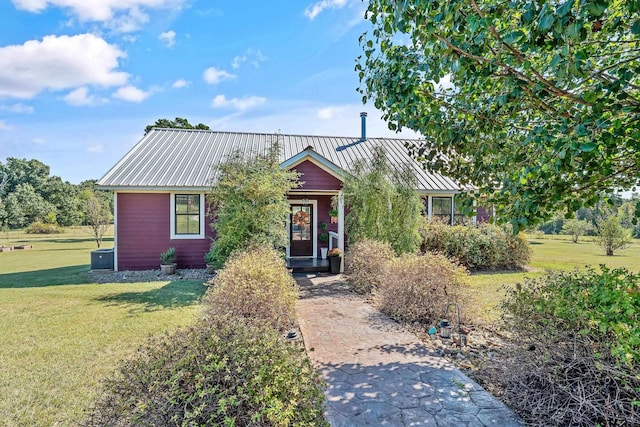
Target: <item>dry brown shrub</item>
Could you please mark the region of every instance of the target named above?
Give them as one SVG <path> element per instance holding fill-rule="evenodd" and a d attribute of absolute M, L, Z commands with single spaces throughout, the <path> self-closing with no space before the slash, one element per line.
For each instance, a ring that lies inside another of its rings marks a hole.
<path fill-rule="evenodd" d="M 448 303 L 458 302 L 462 286 L 468 276 L 466 270 L 440 254 L 428 253 L 424 255 L 405 254 L 391 260 L 387 263 L 381 278 L 380 285 L 376 294 L 376 303 L 380 311 L 399 321 L 407 323 L 418 322 L 425 324 L 435 324 L 441 317 Z"/>
<path fill-rule="evenodd" d="M 475 375 L 485 388 L 499 390 L 502 400 L 518 413 L 527 425 L 538 426 L 640 426 L 640 380 L 634 367 L 619 364 L 608 354 L 605 346 L 586 337 L 568 332 L 554 335 L 552 339 L 542 336 L 528 344 L 516 341 L 500 351 L 484 369 L 476 371 Z"/>
<path fill-rule="evenodd" d="M 366 239 L 351 245 L 346 255 L 345 264 L 348 281 L 353 290 L 359 293 L 364 294 L 369 293 L 380 286 L 381 278 L 386 266 L 387 262 L 394 257 L 394 253 L 391 247 L 388 243 Z"/>
<path fill-rule="evenodd" d="M 212 315 L 227 314 L 247 318 L 264 320 L 276 326 L 278 316 L 284 313 L 294 318 L 298 290 L 295 281 L 286 268 L 285 262 L 280 254 L 272 248 L 264 246 L 260 246 L 234 253 L 227 261 L 224 267 L 213 280 L 213 286 L 206 294 L 203 300 L 206 312 Z"/>

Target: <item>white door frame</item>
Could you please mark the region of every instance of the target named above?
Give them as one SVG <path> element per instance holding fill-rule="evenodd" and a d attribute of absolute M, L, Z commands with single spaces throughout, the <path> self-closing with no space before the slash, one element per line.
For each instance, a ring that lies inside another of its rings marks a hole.
<path fill-rule="evenodd" d="M 294 205 L 312 205 L 312 221 L 311 225 L 312 241 L 313 252 L 312 256 L 291 257 L 290 252 L 291 232 L 290 221 L 288 217 L 286 225 L 287 227 L 287 233 L 288 243 L 286 249 L 286 259 L 295 258 L 306 259 L 313 258 L 317 258 L 317 235 L 316 228 L 318 211 L 317 206 L 317 200 L 305 199 L 288 199 L 289 206 Z"/>

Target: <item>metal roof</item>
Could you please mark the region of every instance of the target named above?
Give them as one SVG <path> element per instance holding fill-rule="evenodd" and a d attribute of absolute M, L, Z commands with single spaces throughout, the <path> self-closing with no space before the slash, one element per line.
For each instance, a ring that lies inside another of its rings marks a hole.
<path fill-rule="evenodd" d="M 244 153 L 264 152 L 277 140 L 282 148 L 280 155 L 281 163 L 295 156 L 309 147 L 335 165 L 347 172 L 351 169 L 356 161 L 371 159 L 374 146 L 383 146 L 392 165 L 412 164 L 418 181 L 418 189 L 427 192 L 460 192 L 461 186 L 451 179 L 425 171 L 420 164 L 409 156 L 405 147 L 405 142 L 414 142 L 418 140 L 391 138 L 368 138 L 364 141 L 359 138 L 251 133 L 155 128 L 148 133 L 114 166 L 99 180 L 98 185 L 105 189 L 124 190 L 154 189 L 199 190 L 209 188 L 213 183 L 213 174 L 215 167 L 225 160 L 229 155 L 237 151 Z"/>

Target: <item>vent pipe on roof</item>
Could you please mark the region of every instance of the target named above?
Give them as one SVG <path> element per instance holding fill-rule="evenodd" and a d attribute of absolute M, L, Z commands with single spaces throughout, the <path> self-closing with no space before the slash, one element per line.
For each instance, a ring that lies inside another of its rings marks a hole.
<path fill-rule="evenodd" d="M 362 112 L 360 113 L 361 121 L 361 141 L 366 141 L 366 120 L 367 114 L 366 112 Z"/>

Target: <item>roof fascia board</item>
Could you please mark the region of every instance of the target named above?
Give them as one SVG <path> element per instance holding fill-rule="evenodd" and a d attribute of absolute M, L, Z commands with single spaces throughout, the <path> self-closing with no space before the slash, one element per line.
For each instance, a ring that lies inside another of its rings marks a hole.
<path fill-rule="evenodd" d="M 147 187 L 115 186 L 96 186 L 100 190 L 104 190 L 113 191 L 121 193 L 155 193 L 162 192 L 160 193 L 173 192 L 180 192 L 201 193 L 210 191 L 212 187 L 154 187 Z"/>

